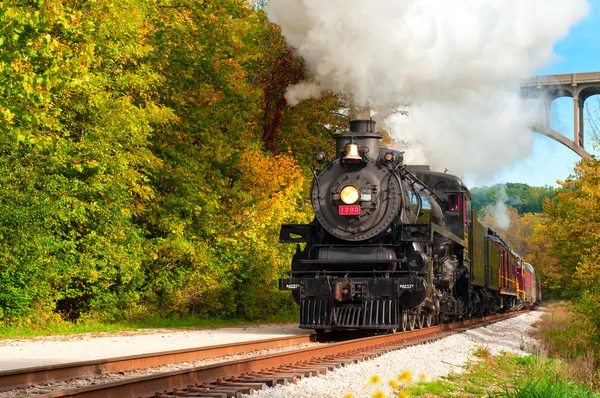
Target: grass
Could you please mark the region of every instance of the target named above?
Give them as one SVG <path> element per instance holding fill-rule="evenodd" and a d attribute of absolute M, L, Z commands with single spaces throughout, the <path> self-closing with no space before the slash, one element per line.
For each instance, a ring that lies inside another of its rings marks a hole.
<path fill-rule="evenodd" d="M 565 397 L 582 398 L 600 398 L 600 394 L 592 392 L 589 387 L 583 384 L 570 381 L 564 370 L 565 363 L 537 355 L 519 357 L 504 353 L 498 356 L 470 360 L 464 373 L 452 373 L 446 377 L 435 381 L 421 382 L 408 386 L 405 390 L 410 397 L 478 397 L 501 398 L 561 398 Z"/>
<path fill-rule="evenodd" d="M 600 354 L 593 343 L 592 334 L 584 321 L 573 313 L 571 304 L 566 302 L 555 302 L 548 306 L 548 311 L 536 322 L 534 336 L 540 341 L 535 354 L 524 357 L 512 356 L 506 353 L 493 357 L 488 347 L 480 346 L 474 350 L 472 360 L 468 362 L 464 373 L 453 373 L 444 378 L 434 381 L 417 383 L 407 387 L 406 392 L 412 397 L 477 397 L 500 398 L 600 398 Z"/>
<path fill-rule="evenodd" d="M 502 392 L 490 395 L 491 397 L 514 398 L 563 398 L 567 397 L 572 398 L 588 398 L 599 397 L 600 395 L 585 389 L 575 383 L 555 382 L 552 380 L 543 379 L 539 380 L 530 380 L 530 379 L 519 385 L 513 386 L 512 389 L 505 388 Z"/>
<path fill-rule="evenodd" d="M 596 390 L 600 390 L 600 372 L 597 367 L 600 363 L 600 352 L 594 343 L 591 331 L 583 319 L 572 312 L 572 305 L 567 302 L 559 302 L 548 306 L 548 310 L 535 325 L 536 329 L 533 336 L 540 341 L 539 349 L 540 354 L 560 360 L 565 363 L 565 371 L 570 379 L 586 384 Z"/>
<path fill-rule="evenodd" d="M 209 329 L 216 328 L 250 326 L 268 323 L 280 323 L 297 322 L 297 315 L 282 315 L 263 319 L 251 320 L 213 318 L 201 319 L 192 316 L 188 317 L 164 319 L 160 318 L 133 321 L 129 322 L 105 323 L 94 321 L 75 323 L 58 320 L 48 322 L 42 326 L 33 327 L 28 325 L 6 327 L 0 325 L 0 338 L 23 338 L 54 335 L 72 335 L 87 333 L 112 333 L 138 331 L 142 329 Z"/>
<path fill-rule="evenodd" d="M 585 328 L 584 322 L 581 318 L 575 317 L 571 310 L 571 305 L 566 302 L 558 302 L 548 307 L 548 312 L 541 317 L 534 325 L 536 329 L 534 336 L 541 341 L 543 346 L 552 356 L 569 359 L 584 355 L 589 351 L 590 343 L 590 337 Z"/>
<path fill-rule="evenodd" d="M 490 349 L 488 346 L 482 345 L 484 346 L 477 346 L 474 351 L 473 354 L 476 358 L 485 359 L 491 358 L 492 354 Z"/>

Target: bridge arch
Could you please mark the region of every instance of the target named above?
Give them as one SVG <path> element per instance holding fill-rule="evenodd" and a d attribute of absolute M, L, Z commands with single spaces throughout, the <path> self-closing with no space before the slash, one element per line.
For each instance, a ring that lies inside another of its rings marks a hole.
<path fill-rule="evenodd" d="M 589 73 L 581 73 L 532 77 L 523 82 L 521 86 L 521 93 L 524 98 L 538 99 L 540 110 L 544 115 L 544 123 L 531 127 L 533 131 L 544 135 L 568 147 L 578 154 L 583 157 L 590 157 L 589 153 L 584 148 L 584 119 L 583 114 L 585 101 L 591 96 L 600 94 L 600 72 L 593 72 Z M 573 119 L 574 133 L 572 141 L 550 127 L 550 107 L 553 101 L 562 97 L 571 97 L 573 101 Z"/>
<path fill-rule="evenodd" d="M 565 146 L 573 151 L 583 158 L 587 158 L 591 156 L 583 147 L 577 145 L 572 141 L 552 128 L 545 126 L 541 124 L 534 124 L 531 128 L 533 132 L 543 135 Z"/>

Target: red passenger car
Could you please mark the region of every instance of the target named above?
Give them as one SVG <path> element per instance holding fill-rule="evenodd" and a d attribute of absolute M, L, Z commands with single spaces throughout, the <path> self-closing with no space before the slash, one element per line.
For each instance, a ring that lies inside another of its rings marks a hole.
<path fill-rule="evenodd" d="M 541 287 L 539 283 L 539 280 L 536 275 L 533 267 L 528 263 L 524 263 L 524 273 L 525 295 L 524 304 L 526 308 L 532 308 L 541 303 Z"/>
<path fill-rule="evenodd" d="M 517 290 L 517 294 L 518 300 L 522 303 L 525 299 L 525 291 L 524 276 L 525 264 L 523 258 L 517 255 L 517 270 L 516 274 Z"/>
<path fill-rule="evenodd" d="M 505 311 L 515 309 L 520 302 L 518 294 L 517 283 L 517 270 L 520 259 L 493 230 L 487 229 L 489 244 L 494 248 L 488 248 L 489 254 L 497 257 L 499 303 L 499 308 Z M 490 259 L 490 264 L 494 264 L 493 259 Z"/>

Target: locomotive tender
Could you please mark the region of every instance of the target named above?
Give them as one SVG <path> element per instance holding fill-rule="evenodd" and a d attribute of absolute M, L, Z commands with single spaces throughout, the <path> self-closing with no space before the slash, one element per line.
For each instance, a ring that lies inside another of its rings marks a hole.
<path fill-rule="evenodd" d="M 470 192 L 457 176 L 432 171 L 426 166 L 404 166 L 402 151 L 380 147 L 381 136 L 375 129 L 375 122 L 371 120 L 352 120 L 349 131 L 336 135 L 336 157 L 328 162 L 324 153 L 317 154 L 317 161 L 325 166 L 314 175 L 310 198 L 316 216 L 309 225 L 287 224 L 281 227 L 280 242 L 297 244 L 290 277 L 278 280 L 280 290 L 291 290 L 295 300 L 300 306 L 300 327 L 323 332 L 327 329 L 364 329 L 393 331 L 427 327 L 433 324 L 537 305 L 542 299 L 534 269 L 511 250 L 495 232 L 480 223 L 476 213 L 471 207 Z"/>

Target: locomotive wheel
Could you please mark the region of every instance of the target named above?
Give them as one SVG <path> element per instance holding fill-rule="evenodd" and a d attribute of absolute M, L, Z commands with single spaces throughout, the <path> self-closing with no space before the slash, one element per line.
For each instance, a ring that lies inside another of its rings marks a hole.
<path fill-rule="evenodd" d="M 433 322 L 433 316 L 432 314 L 425 311 L 421 311 L 418 322 L 419 328 L 426 328 L 431 327 L 431 326 Z"/>
<path fill-rule="evenodd" d="M 401 309 L 400 324 L 400 329 L 403 333 L 404 332 L 408 330 L 409 319 L 409 316 L 407 311 L 403 309 Z"/>
<path fill-rule="evenodd" d="M 416 314 L 409 314 L 408 317 L 408 329 L 412 331 L 413 330 L 415 330 L 417 322 L 418 315 Z"/>

